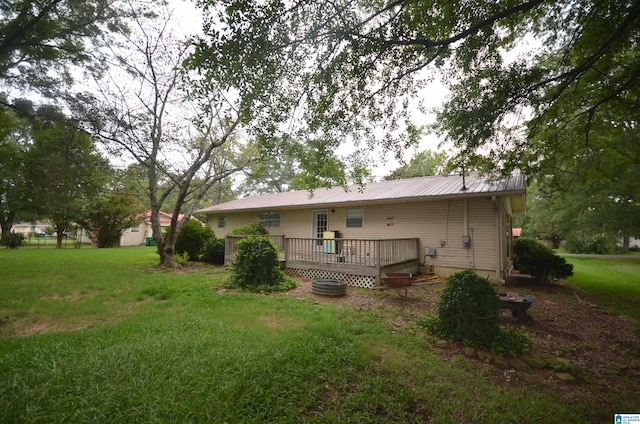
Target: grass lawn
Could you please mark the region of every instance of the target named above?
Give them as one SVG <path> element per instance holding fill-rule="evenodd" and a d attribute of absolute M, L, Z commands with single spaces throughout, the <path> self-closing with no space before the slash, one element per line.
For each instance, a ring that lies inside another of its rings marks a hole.
<path fill-rule="evenodd" d="M 564 257 L 568 262 L 574 265 L 574 276 L 569 278 L 568 282 L 584 290 L 597 295 L 599 301 L 611 307 L 619 314 L 627 315 L 640 320 L 640 259 L 605 259 L 586 257 Z"/>
<path fill-rule="evenodd" d="M 625 399 L 613 399 L 610 411 L 588 402 L 566 402 L 557 392 L 497 384 L 494 378 L 461 355 L 443 356 L 435 352 L 429 337 L 421 330 L 394 332 L 381 315 L 384 311 L 365 311 L 315 304 L 284 295 L 254 295 L 221 290 L 227 270 L 203 265 L 186 271 L 157 270 L 154 248 L 137 247 L 114 249 L 34 249 L 0 250 L 0 422 L 127 422 L 161 423 L 206 422 L 351 422 L 525 423 L 610 422 L 614 412 L 635 412 Z M 581 280 L 581 265 L 576 264 L 576 279 Z"/>

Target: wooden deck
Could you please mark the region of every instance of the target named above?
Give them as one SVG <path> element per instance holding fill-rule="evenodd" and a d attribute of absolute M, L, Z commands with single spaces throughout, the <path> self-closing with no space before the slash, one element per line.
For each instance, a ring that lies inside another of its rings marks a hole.
<path fill-rule="evenodd" d="M 330 275 L 349 276 L 346 280 L 355 282 L 351 285 L 371 287 L 380 283 L 380 277 L 382 273 L 415 268 L 419 266 L 419 242 L 418 238 L 398 239 L 348 239 L 290 238 L 283 236 L 271 236 L 279 250 L 286 269 L 296 270 L 298 274 L 334 278 Z M 235 243 L 244 236 L 227 236 L 225 261 L 233 261 L 236 250 Z M 358 283 L 358 276 L 363 277 L 365 283 Z"/>

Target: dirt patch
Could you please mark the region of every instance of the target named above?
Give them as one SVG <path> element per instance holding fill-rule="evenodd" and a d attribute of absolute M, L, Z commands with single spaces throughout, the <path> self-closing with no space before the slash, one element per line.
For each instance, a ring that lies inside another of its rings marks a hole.
<path fill-rule="evenodd" d="M 86 292 L 82 293 L 76 292 L 65 295 L 60 295 L 56 293 L 40 298 L 40 300 L 46 300 L 57 301 L 61 300 L 70 301 L 74 301 L 79 300 L 85 298 L 92 298 L 98 295 L 99 293 L 97 290 L 92 292 Z"/>
<path fill-rule="evenodd" d="M 51 329 L 49 324 L 44 322 L 35 322 L 26 328 L 21 335 L 28 335 L 43 334 L 48 333 L 52 330 Z"/>
<path fill-rule="evenodd" d="M 285 332 L 289 332 L 293 329 L 300 329 L 304 327 L 304 323 L 302 321 L 291 318 L 287 318 L 276 316 L 262 315 L 257 318 L 257 324 L 261 326 L 272 330 L 276 330 Z"/>
<path fill-rule="evenodd" d="M 535 300 L 529 311 L 535 320 L 524 329 L 532 343 L 530 355 L 543 358 L 558 365 L 539 370 L 521 371 L 500 368 L 477 359 L 478 367 L 483 367 L 500 383 L 525 387 L 535 391 L 537 387 L 556 391 L 571 399 L 589 400 L 606 409 L 611 400 L 618 396 L 623 396 L 640 407 L 640 322 L 631 318 L 617 315 L 599 304 L 597 299 L 566 284 L 554 284 L 544 286 L 510 287 L 508 291 L 516 291 L 533 296 Z M 311 293 L 311 280 L 299 280 L 299 286 L 286 294 L 303 300 L 321 304 L 330 304 L 362 310 L 376 310 L 394 331 L 415 330 L 417 319 L 437 312 L 437 305 L 444 283 L 436 283 L 408 288 L 408 299 L 401 299 L 394 290 L 376 290 L 348 288 L 347 296 L 334 298 L 318 296 Z M 522 323 L 507 310 L 502 310 L 501 325 L 523 327 Z M 433 348 L 445 356 L 464 355 L 462 344 L 454 344 L 444 349 Z M 572 375 L 577 379 L 570 383 L 561 380 L 560 370 Z"/>

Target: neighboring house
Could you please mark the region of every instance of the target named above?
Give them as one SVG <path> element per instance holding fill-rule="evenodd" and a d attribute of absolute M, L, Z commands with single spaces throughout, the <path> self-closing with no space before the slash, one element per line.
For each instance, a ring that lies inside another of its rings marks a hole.
<path fill-rule="evenodd" d="M 153 237 L 152 232 L 151 211 L 141 213 L 139 216 L 143 219 L 138 226 L 129 228 L 123 231 L 120 242 L 120 246 L 131 246 L 148 245 L 147 238 Z M 170 227 L 172 215 L 161 211 L 159 213 L 160 224 L 163 229 Z M 180 220 L 185 216 L 181 213 L 178 218 Z"/>
<path fill-rule="evenodd" d="M 120 237 L 120 246 L 142 246 L 149 245 L 147 242 L 147 238 L 153 237 L 153 231 L 151 227 L 151 210 L 137 215 L 143 220 L 136 226 L 125 229 Z M 160 211 L 159 215 L 160 219 L 160 226 L 164 229 L 171 227 L 171 214 Z M 96 246 L 91 237 L 91 233 L 86 230 L 81 230 L 78 236 L 78 241 L 82 243 L 90 243 L 94 247 Z M 178 215 L 178 219 L 182 219 L 185 215 L 182 214 Z M 191 219 L 196 219 L 195 217 L 191 217 Z M 156 245 L 154 241 L 152 245 Z"/>
<path fill-rule="evenodd" d="M 11 231 L 15 233 L 20 233 L 27 237 L 30 235 L 37 235 L 45 233 L 45 230 L 52 227 L 52 224 L 48 221 L 39 221 L 32 222 L 24 222 L 14 223 L 12 226 Z"/>
<path fill-rule="evenodd" d="M 497 280 L 505 279 L 511 268 L 512 244 L 512 217 L 525 212 L 525 176 L 515 173 L 504 179 L 490 180 L 475 174 L 467 176 L 435 176 L 370 183 L 363 187 L 319 189 L 253 196 L 217 205 L 198 211 L 207 215 L 207 220 L 217 237 L 226 237 L 226 257 L 232 259 L 237 238 L 228 234 L 235 228 L 259 219 L 268 227 L 272 237 L 284 252 L 285 267 L 291 275 L 308 278 L 336 278 L 357 287 L 372 287 L 379 283 L 382 272 L 417 272 L 421 265 L 432 266 L 436 273 L 445 276 L 460 270 L 473 269 L 479 274 Z"/>

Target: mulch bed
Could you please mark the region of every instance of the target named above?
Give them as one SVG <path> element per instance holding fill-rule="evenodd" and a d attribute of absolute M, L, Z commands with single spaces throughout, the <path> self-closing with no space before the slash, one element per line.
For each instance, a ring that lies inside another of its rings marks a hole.
<path fill-rule="evenodd" d="M 476 358 L 479 367 L 486 367 L 498 383 L 522 386 L 534 391 L 536 387 L 559 392 L 569 399 L 588 400 L 606 409 L 610 399 L 618 395 L 627 397 L 640 408 L 640 324 L 637 320 L 619 315 L 603 306 L 598 304 L 598 300 L 567 284 L 557 283 L 545 285 L 506 287 L 504 291 L 513 291 L 530 295 L 536 299 L 528 312 L 534 317 L 533 323 L 525 327 L 532 344 L 530 354 L 563 364 L 560 368 L 574 376 L 575 380 L 569 383 L 558 378 L 558 369 L 546 368 L 541 370 L 521 371 L 500 368 Z M 437 313 L 437 305 L 444 283 L 438 281 L 410 287 L 406 299 L 400 298 L 394 290 L 376 290 L 349 288 L 345 297 L 324 297 L 311 294 L 311 280 L 299 280 L 299 286 L 286 294 L 303 300 L 321 304 L 327 303 L 362 310 L 377 309 L 394 331 L 416 331 L 416 321 L 425 315 Z M 443 349 L 433 346 L 442 356 L 464 355 L 464 346 L 454 343 Z M 522 327 L 522 323 L 507 310 L 502 310 L 501 325 Z"/>

